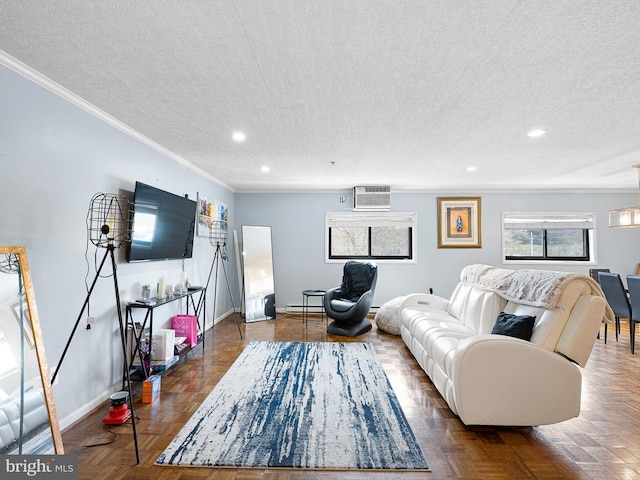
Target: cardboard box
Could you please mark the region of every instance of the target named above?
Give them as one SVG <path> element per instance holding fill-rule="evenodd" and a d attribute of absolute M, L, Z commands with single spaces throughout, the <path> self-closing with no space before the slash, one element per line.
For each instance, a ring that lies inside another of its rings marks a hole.
<path fill-rule="evenodd" d="M 152 375 L 145 380 L 142 385 L 142 403 L 152 403 L 155 399 L 159 397 L 161 388 L 161 377 L 158 375 Z"/>

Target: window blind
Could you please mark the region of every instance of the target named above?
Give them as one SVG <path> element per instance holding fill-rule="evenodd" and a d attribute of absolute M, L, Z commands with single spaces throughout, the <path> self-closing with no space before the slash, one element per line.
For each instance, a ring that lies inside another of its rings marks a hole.
<path fill-rule="evenodd" d="M 595 226 L 595 212 L 559 213 L 512 212 L 503 212 L 503 225 L 505 229 L 525 229 L 530 230 L 547 229 L 593 229 Z"/>
<path fill-rule="evenodd" d="M 326 223 L 327 227 L 414 227 L 416 222 L 416 212 L 330 212 L 326 214 Z"/>

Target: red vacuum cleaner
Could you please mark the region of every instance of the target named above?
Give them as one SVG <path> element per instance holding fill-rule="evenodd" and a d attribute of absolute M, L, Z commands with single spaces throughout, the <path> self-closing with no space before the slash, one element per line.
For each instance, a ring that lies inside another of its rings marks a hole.
<path fill-rule="evenodd" d="M 128 392 L 124 391 L 114 393 L 110 397 L 110 405 L 109 414 L 103 418 L 103 424 L 110 425 L 120 425 L 127 421 L 131 416 L 131 411 L 128 405 Z"/>

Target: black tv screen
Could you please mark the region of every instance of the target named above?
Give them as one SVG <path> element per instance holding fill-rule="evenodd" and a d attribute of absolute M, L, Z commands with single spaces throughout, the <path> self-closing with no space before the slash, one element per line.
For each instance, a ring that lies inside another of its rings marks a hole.
<path fill-rule="evenodd" d="M 131 262 L 155 260 L 192 258 L 196 211 L 196 202 L 142 183 L 136 182 L 134 197 L 134 209 L 131 241 L 127 260 Z"/>

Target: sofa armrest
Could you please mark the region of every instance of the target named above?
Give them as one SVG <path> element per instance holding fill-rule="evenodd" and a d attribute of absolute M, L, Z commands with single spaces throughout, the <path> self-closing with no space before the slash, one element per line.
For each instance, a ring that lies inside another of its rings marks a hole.
<path fill-rule="evenodd" d="M 446 310 L 450 300 L 433 294 L 416 293 L 407 295 L 401 306 L 400 310 L 412 307 L 424 307 L 442 310 Z"/>
<path fill-rule="evenodd" d="M 457 411 L 462 421 L 468 425 L 530 426 L 556 423 L 578 416 L 580 412 L 581 384 L 581 373 L 578 367 L 561 355 L 549 351 L 527 341 L 501 335 L 478 335 L 462 341 L 456 349 L 452 363 L 451 376 Z"/>

